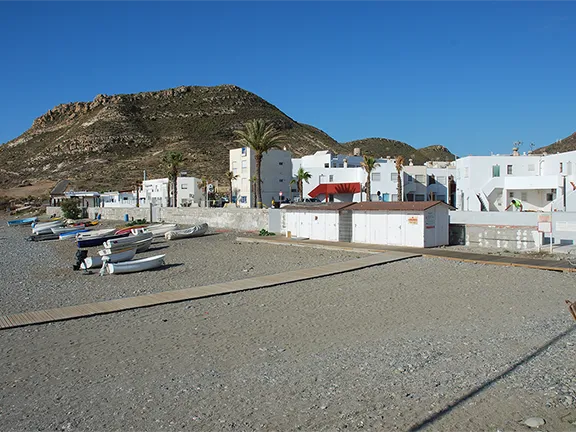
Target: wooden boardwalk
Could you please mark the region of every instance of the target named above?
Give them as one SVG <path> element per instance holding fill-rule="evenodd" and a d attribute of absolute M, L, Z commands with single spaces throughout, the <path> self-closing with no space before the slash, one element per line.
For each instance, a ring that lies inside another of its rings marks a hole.
<path fill-rule="evenodd" d="M 568 261 L 562 260 L 563 261 L 541 259 L 525 257 L 515 257 L 495 255 L 472 253 L 457 251 L 441 248 L 421 248 L 368 244 L 307 240 L 289 239 L 285 237 L 262 238 L 252 237 L 238 237 L 237 241 L 252 242 L 264 242 L 274 244 L 280 244 L 297 246 L 310 247 L 369 253 L 398 252 L 413 253 L 427 257 L 441 258 L 473 263 L 530 268 L 553 271 L 571 272 L 575 272 L 576 270 Z"/>
<path fill-rule="evenodd" d="M 211 285 L 171 291 L 120 299 L 45 310 L 34 311 L 4 316 L 0 316 L 0 329 L 6 329 L 24 326 L 79 318 L 171 303 L 224 294 L 274 286 L 333 275 L 402 260 L 419 256 L 419 254 L 400 252 L 386 252 L 348 261 L 335 263 L 317 267 L 251 278 Z M 109 278 L 113 280 L 114 276 L 112 274 Z"/>

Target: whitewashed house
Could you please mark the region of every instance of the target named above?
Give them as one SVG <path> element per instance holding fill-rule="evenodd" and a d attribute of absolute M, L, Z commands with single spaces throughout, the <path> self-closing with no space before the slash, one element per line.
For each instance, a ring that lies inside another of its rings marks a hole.
<path fill-rule="evenodd" d="M 576 196 L 569 197 L 576 187 L 575 182 L 576 151 L 549 155 L 519 155 L 516 150 L 512 155 L 470 156 L 461 158 L 456 161 L 456 180 L 457 184 L 456 203 L 457 210 L 472 211 L 505 211 L 513 198 L 521 199 L 524 211 L 558 211 L 569 210 Z"/>
<path fill-rule="evenodd" d="M 123 191 L 115 191 L 105 192 L 100 194 L 100 206 L 105 207 L 137 207 L 137 195 L 135 191 L 127 190 Z"/>
<path fill-rule="evenodd" d="M 172 201 L 173 191 L 171 190 L 172 184 L 168 178 L 144 180 L 140 189 L 139 197 L 140 201 L 140 206 L 146 206 L 151 205 L 161 207 L 168 207 Z M 202 193 L 199 184 L 201 180 L 195 177 L 177 177 L 177 207 L 183 207 L 198 206 L 203 199 Z"/>
<path fill-rule="evenodd" d="M 292 178 L 292 164 L 291 153 L 287 151 L 272 149 L 263 155 L 261 166 L 261 186 L 263 205 L 270 206 L 272 199 L 279 201 L 281 197 L 289 197 L 290 193 L 290 182 Z M 254 191 L 255 185 L 252 180 L 256 173 L 254 152 L 249 146 L 230 150 L 229 170 L 239 177 L 234 180 L 232 186 L 235 193 L 237 205 L 241 207 L 256 207 L 254 200 Z"/>

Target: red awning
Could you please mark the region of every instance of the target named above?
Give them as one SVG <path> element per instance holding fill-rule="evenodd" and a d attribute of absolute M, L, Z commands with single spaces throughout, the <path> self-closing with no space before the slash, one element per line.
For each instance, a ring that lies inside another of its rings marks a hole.
<path fill-rule="evenodd" d="M 325 195 L 327 198 L 330 194 L 334 195 L 343 194 L 351 194 L 360 193 L 361 189 L 361 183 L 323 183 L 320 184 L 310 192 L 308 194 L 310 197 L 315 198 L 319 195 Z"/>

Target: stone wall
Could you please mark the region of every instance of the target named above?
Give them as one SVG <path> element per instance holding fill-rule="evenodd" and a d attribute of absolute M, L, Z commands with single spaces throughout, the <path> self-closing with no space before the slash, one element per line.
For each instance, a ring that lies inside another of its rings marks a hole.
<path fill-rule="evenodd" d="M 534 250 L 538 248 L 539 244 L 542 245 L 543 239 L 543 235 L 534 228 L 524 227 L 498 227 L 482 225 L 462 225 L 450 224 L 450 244 L 460 244 L 470 246 L 504 249 L 512 251 L 521 251 Z"/>
<path fill-rule="evenodd" d="M 207 222 L 210 227 L 224 229 L 231 229 L 243 231 L 258 231 L 263 228 L 269 230 L 269 218 L 267 209 L 214 208 L 203 208 L 185 207 L 177 208 L 157 207 L 153 209 L 151 218 L 151 208 L 88 208 L 88 217 L 95 218 L 96 214 L 100 214 L 103 220 L 114 220 L 123 221 L 126 213 L 130 219 L 146 219 L 147 221 L 177 223 L 191 225 Z M 47 207 L 47 214 L 54 214 L 61 215 L 60 207 Z"/>

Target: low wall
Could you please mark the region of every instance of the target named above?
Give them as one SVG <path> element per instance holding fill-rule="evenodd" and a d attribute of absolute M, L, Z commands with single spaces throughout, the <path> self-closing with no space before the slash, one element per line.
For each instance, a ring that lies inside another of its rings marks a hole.
<path fill-rule="evenodd" d="M 450 219 L 450 224 L 467 225 L 479 225 L 502 226 L 512 226 L 516 227 L 520 226 L 533 227 L 537 227 L 538 213 L 534 212 L 489 212 L 457 211 L 452 211 L 449 213 Z"/>
<path fill-rule="evenodd" d="M 534 228 L 526 227 L 496 227 L 476 225 L 453 225 L 450 225 L 450 245 L 458 244 L 470 246 L 504 249 L 512 251 L 520 251 L 535 250 L 542 245 L 543 239 L 543 235 Z"/>
<path fill-rule="evenodd" d="M 183 207 L 179 208 L 155 207 L 152 211 L 152 219 L 150 208 L 121 208 L 101 207 L 88 209 L 88 217 L 95 218 L 96 214 L 100 214 L 102 219 L 109 220 L 124 220 L 126 213 L 130 219 L 144 219 L 155 222 L 163 221 L 173 223 L 187 224 L 191 225 L 206 222 L 211 228 L 232 229 L 243 231 L 258 231 L 263 228 L 269 230 L 269 218 L 267 209 L 214 208 Z M 47 207 L 46 213 L 50 215 L 55 214 L 59 216 L 62 214 L 60 207 Z"/>

